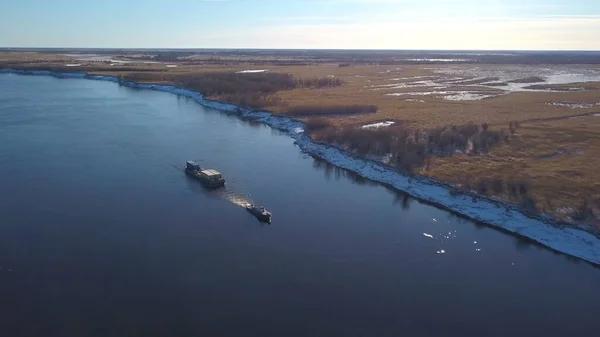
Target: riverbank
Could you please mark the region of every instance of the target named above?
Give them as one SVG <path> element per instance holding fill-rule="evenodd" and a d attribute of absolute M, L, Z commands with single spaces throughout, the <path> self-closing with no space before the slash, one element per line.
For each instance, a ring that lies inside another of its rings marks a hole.
<path fill-rule="evenodd" d="M 580 258 L 595 264 L 600 264 L 600 238 L 585 229 L 560 226 L 550 218 L 533 218 L 522 213 L 516 207 L 483 197 L 454 192 L 450 186 L 425 177 L 402 175 L 393 169 L 376 162 L 361 158 L 332 146 L 315 142 L 304 130 L 304 123 L 291 118 L 275 115 L 268 112 L 243 109 L 235 105 L 206 99 L 202 94 L 168 85 L 144 84 L 119 80 L 115 77 L 100 75 L 89 75 L 85 73 L 60 73 L 45 71 L 3 69 L 0 73 L 13 73 L 27 75 L 42 75 L 63 78 L 77 78 L 110 81 L 134 88 L 162 91 L 188 97 L 203 105 L 237 115 L 243 119 L 251 119 L 287 133 L 293 138 L 302 151 L 325 160 L 339 167 L 353 171 L 365 178 L 388 185 L 398 190 L 404 191 L 417 198 L 478 221 L 500 228 L 504 230 L 533 240 L 556 251 Z"/>

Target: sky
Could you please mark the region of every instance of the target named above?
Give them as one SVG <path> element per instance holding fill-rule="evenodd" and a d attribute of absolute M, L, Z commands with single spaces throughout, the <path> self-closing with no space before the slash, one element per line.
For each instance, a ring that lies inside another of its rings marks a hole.
<path fill-rule="evenodd" d="M 600 50 L 600 0 L 319 0 L 103 0 L 99 1 L 53 0 L 4 0 L 0 14 L 0 47 L 109 48 L 221 48 L 328 49 L 512 50 Z"/>

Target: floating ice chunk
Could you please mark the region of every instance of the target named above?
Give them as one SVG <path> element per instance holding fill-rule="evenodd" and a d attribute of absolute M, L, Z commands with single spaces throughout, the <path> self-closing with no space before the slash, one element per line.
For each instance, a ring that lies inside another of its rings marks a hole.
<path fill-rule="evenodd" d="M 434 238 L 433 235 L 427 233 L 423 233 L 423 235 L 430 238 Z"/>
<path fill-rule="evenodd" d="M 446 251 L 442 249 L 438 251 L 437 250 L 437 254 L 445 254 L 446 252 Z"/>

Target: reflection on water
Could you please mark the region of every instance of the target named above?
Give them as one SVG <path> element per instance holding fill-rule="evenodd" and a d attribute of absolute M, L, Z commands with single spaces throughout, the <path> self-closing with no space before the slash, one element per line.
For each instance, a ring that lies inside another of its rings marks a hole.
<path fill-rule="evenodd" d="M 407 210 L 410 208 L 411 204 L 414 199 L 408 194 L 404 192 L 396 190 L 390 187 L 385 186 L 387 187 L 385 188 L 394 196 L 393 203 L 401 205 L 403 209 Z"/>
<path fill-rule="evenodd" d="M 264 127 L 264 124 L 261 122 L 249 119 L 245 121 L 247 122 L 247 124 L 252 128 L 259 128 Z"/>
<path fill-rule="evenodd" d="M 333 173 L 335 180 L 347 179 L 356 184 L 361 185 L 368 185 L 375 186 L 379 184 L 359 175 L 352 171 L 347 170 L 333 165 L 328 162 L 317 157 L 309 156 L 313 158 L 313 167 L 323 171 L 326 179 L 330 180 Z"/>
<path fill-rule="evenodd" d="M 519 237 L 515 237 L 515 241 L 514 239 L 515 244 L 515 248 L 520 251 L 524 252 L 529 250 L 534 242 L 526 240 L 525 238 Z"/>

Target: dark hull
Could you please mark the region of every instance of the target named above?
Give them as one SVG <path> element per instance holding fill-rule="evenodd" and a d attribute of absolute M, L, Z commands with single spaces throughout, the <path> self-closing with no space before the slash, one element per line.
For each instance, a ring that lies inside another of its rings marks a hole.
<path fill-rule="evenodd" d="M 247 211 L 251 213 L 253 215 L 260 221 L 270 223 L 271 221 L 271 214 L 264 214 L 256 211 L 249 207 L 246 207 Z"/>

